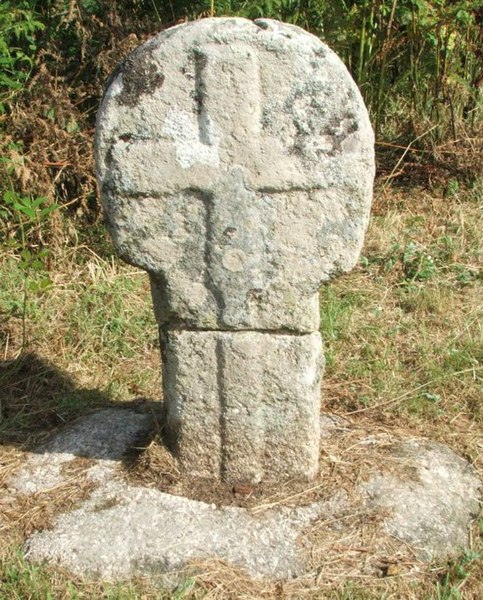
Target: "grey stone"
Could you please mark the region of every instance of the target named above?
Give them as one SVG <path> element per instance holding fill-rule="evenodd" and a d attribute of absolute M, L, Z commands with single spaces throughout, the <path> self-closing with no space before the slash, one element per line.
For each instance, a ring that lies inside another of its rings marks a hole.
<path fill-rule="evenodd" d="M 304 547 L 300 543 L 303 529 L 317 518 L 330 518 L 347 508 L 347 494 L 342 492 L 327 500 L 302 507 L 278 507 L 252 514 L 248 510 L 236 507 L 221 507 L 164 493 L 156 490 L 133 486 L 122 480 L 121 459 L 138 439 L 147 435 L 152 427 L 151 415 L 137 413 L 131 410 L 111 408 L 88 416 L 59 432 L 29 455 L 17 474 L 7 482 L 8 501 L 13 502 L 18 494 L 50 491 L 72 477 L 60 468 L 79 456 L 92 458 L 92 465 L 85 473 L 99 485 L 89 499 L 82 502 L 80 508 L 57 517 L 51 529 L 33 533 L 25 547 L 27 557 L 34 562 L 49 561 L 78 574 L 107 579 L 123 579 L 135 575 L 159 574 L 183 568 L 193 559 L 218 558 L 245 569 L 254 577 L 275 577 L 290 578 L 304 571 Z M 178 581 L 175 576 L 166 582 Z"/>
<path fill-rule="evenodd" d="M 245 509 L 234 507 L 223 508 L 150 489 L 130 486 L 122 482 L 112 481 L 99 490 L 80 508 L 58 518 L 53 529 L 36 533 L 29 540 L 26 547 L 26 557 L 36 562 L 44 560 L 60 565 L 74 573 L 107 579 L 122 579 L 136 575 L 159 574 L 181 569 L 191 560 L 220 559 L 242 568 L 255 577 L 290 578 L 303 572 L 304 568 L 302 549 L 298 540 L 302 530 L 318 517 L 330 518 L 346 504 L 344 493 L 331 500 L 297 508 L 282 507 L 254 515 Z"/>
<path fill-rule="evenodd" d="M 146 434 L 152 425 L 152 416 L 124 409 L 109 408 L 85 417 L 61 431 L 33 452 L 28 453 L 21 469 L 12 476 L 8 483 L 12 489 L 27 494 L 47 491 L 63 483 L 65 479 L 62 470 L 77 457 L 96 459 L 97 463 L 87 474 L 88 478 L 97 481 L 101 481 L 113 476 L 118 462 L 129 447 L 136 443 L 138 439 Z"/>
<path fill-rule="evenodd" d="M 355 83 L 338 57 L 317 38 L 296 27 L 265 19 L 253 22 L 242 19 L 204 19 L 166 30 L 136 50 L 112 76 L 98 115 L 96 143 L 97 172 L 110 231 L 120 256 L 150 272 L 159 323 L 176 321 L 195 328 L 315 331 L 319 324 L 317 292 L 321 282 L 350 269 L 358 258 L 368 220 L 374 172 L 373 134 L 365 106 Z"/>
<path fill-rule="evenodd" d="M 441 559 L 453 556 L 468 547 L 469 526 L 472 519 L 478 515 L 480 509 L 481 483 L 476 471 L 469 463 L 441 444 L 420 439 L 410 439 L 397 442 L 390 452 L 400 460 L 400 475 L 397 471 L 394 475 L 378 474 L 361 488 L 370 496 L 366 506 L 370 509 L 383 509 L 389 513 L 384 522 L 384 527 L 387 532 L 399 539 L 406 541 L 423 560 Z"/>
<path fill-rule="evenodd" d="M 165 364 L 163 378 L 167 403 L 167 425 L 173 441 L 173 447 L 182 467 L 187 467 L 194 476 L 218 478 L 234 482 L 258 482 L 262 480 L 309 479 L 317 473 L 320 435 L 320 382 L 323 359 L 320 334 L 289 335 L 253 332 L 196 332 L 179 330 L 167 332 L 162 341 Z"/>
<path fill-rule="evenodd" d="M 166 30 L 134 51 L 112 75 L 98 114 L 96 137 L 97 173 L 108 225 L 117 251 L 125 260 L 149 272 L 155 312 L 163 340 L 164 388 L 172 446 L 186 471 L 229 481 L 271 479 L 311 478 L 317 473 L 319 429 L 318 410 L 322 355 L 319 328 L 318 290 L 322 282 L 353 268 L 360 251 L 369 216 L 374 172 L 373 132 L 361 95 L 342 62 L 326 45 L 300 28 L 270 20 L 220 19 L 199 20 Z"/>
<path fill-rule="evenodd" d="M 117 580 L 137 575 L 168 573 L 188 566 L 190 561 L 216 558 L 245 569 L 250 576 L 287 579 L 304 574 L 313 567 L 306 563 L 307 556 L 321 551 L 315 545 L 318 538 L 311 535 L 324 523 L 331 523 L 329 546 L 341 546 L 354 536 L 354 522 L 345 518 L 358 514 L 363 525 L 368 521 L 377 524 L 371 516 L 381 514 L 381 530 L 401 540 L 401 553 L 418 553 L 422 559 L 443 560 L 456 555 L 468 546 L 467 539 L 471 519 L 478 513 L 480 483 L 474 468 L 443 445 L 420 439 L 398 440 L 386 435 L 369 437 L 361 446 L 369 459 L 372 454 L 380 458 L 382 448 L 391 466 L 391 474 L 378 473 L 349 493 L 339 491 L 326 499 L 303 506 L 281 506 L 274 502 L 264 502 L 250 510 L 236 507 L 221 507 L 164 493 L 154 489 L 134 486 L 122 480 L 121 458 L 136 440 L 123 432 L 138 429 L 144 416 L 130 410 L 110 409 L 80 420 L 72 429 L 77 433 L 72 436 L 67 429 L 51 439 L 48 457 L 55 465 L 72 449 L 92 457 L 91 473 L 97 469 L 102 474 L 107 461 L 111 469 L 100 480 L 96 490 L 74 510 L 57 517 L 51 529 L 34 533 L 26 543 L 27 557 L 34 562 L 48 561 L 83 576 Z M 380 557 L 377 529 L 367 548 L 368 559 Z M 19 492 L 7 482 L 7 501 L 14 501 Z M 116 451 L 108 455 L 101 448 L 107 448 L 114 438 Z M 138 433 L 146 434 L 151 424 L 145 421 Z M 58 484 L 73 476 L 60 472 Z M 358 465 L 357 478 L 364 479 L 364 471 Z M 351 554 L 351 573 L 358 573 Z M 178 575 L 172 574 L 166 581 L 176 583 Z M 296 494 L 292 498 L 303 499 L 303 495 Z M 366 561 L 361 561 L 361 572 L 365 567 Z"/>

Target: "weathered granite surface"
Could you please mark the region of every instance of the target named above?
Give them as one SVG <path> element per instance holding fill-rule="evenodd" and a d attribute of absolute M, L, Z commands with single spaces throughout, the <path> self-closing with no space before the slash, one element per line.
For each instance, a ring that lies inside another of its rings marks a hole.
<path fill-rule="evenodd" d="M 357 260 L 368 221 L 374 173 L 373 133 L 362 97 L 344 65 L 328 47 L 302 29 L 275 21 L 222 18 L 184 24 L 162 32 L 132 53 L 112 75 L 98 115 L 96 139 L 97 172 L 108 225 L 118 253 L 129 262 L 149 271 L 155 314 L 161 329 L 165 397 L 172 448 L 187 471 L 229 481 L 257 482 L 264 479 L 312 478 L 317 472 L 319 391 L 323 360 L 319 328 L 318 288 L 322 282 L 351 269 Z"/>
<path fill-rule="evenodd" d="M 388 514 L 384 521 L 384 529 L 392 535 L 409 543 L 417 555 L 426 560 L 453 556 L 468 547 L 469 535 L 468 525 L 471 519 L 477 516 L 480 509 L 482 484 L 474 467 L 447 447 L 441 444 L 422 439 L 411 438 L 395 443 L 391 453 L 400 460 L 402 473 L 376 475 L 366 484 L 362 486 L 368 496 L 367 507 L 385 510 Z"/>
<path fill-rule="evenodd" d="M 64 482 L 63 467 L 78 457 L 96 459 L 96 465 L 87 476 L 94 481 L 113 473 L 126 450 L 147 433 L 153 425 L 151 415 L 118 408 L 108 408 L 81 419 L 56 435 L 32 452 L 28 453 L 22 469 L 10 479 L 9 486 L 16 491 L 27 494 L 49 491 Z"/>
<path fill-rule="evenodd" d="M 370 210 L 374 169 L 373 133 L 364 103 L 358 89 L 340 59 L 317 38 L 299 28 L 267 19 L 220 18 L 199 20 L 164 31 L 134 51 L 112 76 L 98 115 L 96 142 L 97 171 L 110 232 L 120 256 L 151 273 L 159 323 L 177 322 L 194 328 L 314 331 L 319 326 L 317 292 L 321 282 L 352 268 L 359 254 Z"/>
<path fill-rule="evenodd" d="M 37 533 L 30 538 L 26 547 L 27 556 L 33 561 L 46 560 L 59 564 L 75 573 L 106 579 L 122 579 L 139 575 L 157 575 L 182 569 L 189 561 L 220 558 L 244 569 L 253 577 L 290 578 L 303 573 L 304 565 L 298 541 L 302 529 L 319 517 L 329 518 L 346 503 L 343 493 L 327 503 L 321 502 L 298 508 L 284 507 L 268 511 L 261 516 L 251 514 L 245 509 L 234 507 L 220 507 L 146 488 L 131 486 L 121 482 L 111 481 L 98 491 L 80 508 L 58 518 L 54 529 Z"/>
<path fill-rule="evenodd" d="M 196 476 L 216 478 L 234 482 L 258 482 L 262 480 L 309 479 L 317 474 L 320 431 L 320 374 L 323 358 L 320 334 L 289 335 L 254 332 L 196 332 L 179 330 L 170 331 L 163 336 L 162 343 L 165 368 L 163 374 L 165 393 L 169 397 L 168 428 L 172 436 L 172 446 L 182 465 Z"/>
<path fill-rule="evenodd" d="M 187 566 L 190 561 L 216 558 L 246 570 L 249 576 L 288 579 L 308 572 L 307 558 L 315 551 L 312 533 L 323 522 L 332 523 L 330 547 L 341 548 L 354 537 L 354 523 L 343 516 L 360 515 L 360 537 L 365 539 L 367 560 L 378 556 L 378 538 L 389 532 L 401 555 L 431 561 L 443 561 L 456 556 L 469 546 L 469 525 L 480 509 L 481 482 L 476 471 L 469 463 L 441 444 L 418 438 L 400 439 L 388 435 L 367 437 L 360 447 L 371 463 L 371 456 L 386 456 L 391 465 L 391 474 L 381 463 L 381 471 L 368 476 L 360 466 L 355 467 L 354 478 L 360 481 L 349 493 L 339 490 L 324 500 L 300 506 L 277 506 L 265 501 L 258 510 L 213 505 L 164 493 L 158 490 L 130 484 L 123 479 L 122 455 L 136 442 L 129 432 L 148 433 L 152 425 L 148 416 L 129 410 L 111 408 L 90 416 L 66 428 L 32 454 L 49 458 L 56 485 L 61 485 L 74 475 L 56 469 L 60 461 L 67 465 L 78 456 L 92 456 L 92 463 L 79 478 L 95 476 L 98 488 L 74 510 L 58 516 L 51 528 L 34 533 L 26 543 L 27 557 L 34 562 L 48 561 L 81 575 L 115 580 L 140 575 L 172 573 L 166 582 L 178 580 L 174 572 Z M 6 485 L 7 501 L 45 489 L 44 479 L 49 477 L 48 467 L 32 471 L 28 460 Z M 334 423 L 347 430 L 351 423 L 325 414 L 321 425 L 325 439 L 342 435 Z M 367 538 L 367 525 L 372 522 L 379 527 Z M 31 488 L 19 487 L 17 483 L 31 477 Z M 352 574 L 359 572 L 351 554 L 350 570 Z M 361 572 L 366 573 L 363 560 L 360 564 Z M 336 443 L 333 460 L 338 461 Z M 116 449 L 113 453 L 104 451 L 111 446 Z"/>

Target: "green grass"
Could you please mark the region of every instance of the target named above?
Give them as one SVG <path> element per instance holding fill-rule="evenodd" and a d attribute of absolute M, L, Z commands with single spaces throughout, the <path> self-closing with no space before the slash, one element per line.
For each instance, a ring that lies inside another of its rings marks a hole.
<path fill-rule="evenodd" d="M 183 600 L 192 586 L 192 582 L 188 580 L 171 593 L 164 590 L 162 586 L 158 585 L 153 581 L 114 584 L 85 582 L 81 578 L 73 579 L 63 572 L 44 566 L 35 566 L 24 558 L 24 553 L 19 549 L 15 549 L 6 557 L 0 557 L 0 600 L 74 600 L 85 600 L 99 598 L 106 600 L 138 600 L 142 598 L 152 598 L 158 600 Z"/>
<path fill-rule="evenodd" d="M 482 406 L 482 286 L 480 270 L 482 220 L 473 190 L 458 189 L 452 197 L 421 191 L 379 193 L 361 260 L 353 272 L 323 287 L 320 294 L 321 328 L 325 345 L 326 363 L 323 398 L 325 409 L 348 417 L 355 423 L 382 423 L 387 430 L 410 435 L 421 435 L 446 443 L 483 471 L 481 460 Z M 34 283 L 28 293 L 25 315 L 26 346 L 22 334 L 25 273 L 8 251 L 0 260 L 0 336 L 2 361 L 0 372 L 1 401 L 4 417 L 0 425 L 0 480 L 3 461 L 8 464 L 9 451 L 16 456 L 28 441 L 98 406 L 143 397 L 160 400 L 158 340 L 146 275 L 111 258 L 101 258 L 83 246 L 55 259 L 50 272 L 51 286 L 43 291 L 35 285 L 35 274 L 29 274 Z M 186 583 L 170 595 L 154 580 L 137 580 L 114 586 L 78 580 L 49 567 L 32 566 L 17 549 L 23 540 L 17 531 L 0 548 L 0 599 L 97 598 L 127 599 L 182 598 L 277 598 L 274 588 L 253 583 L 222 570 Z M 481 595 L 483 532 L 476 528 L 471 549 L 448 565 L 435 565 L 419 576 L 325 582 L 319 587 L 290 581 L 286 598 L 408 599 L 473 599 Z"/>
<path fill-rule="evenodd" d="M 372 415 L 388 419 L 393 415 L 406 416 L 408 424 L 417 425 L 421 429 L 435 423 L 452 419 L 456 415 L 482 425 L 481 396 L 482 392 L 481 365 L 483 354 L 481 287 L 481 274 L 477 267 L 481 249 L 481 238 L 475 234 L 481 227 L 481 217 L 470 193 L 468 202 L 445 202 L 439 198 L 407 199 L 407 209 L 401 208 L 400 198 L 390 198 L 397 208 L 387 204 L 384 214 L 373 218 L 360 264 L 356 271 L 321 290 L 321 327 L 326 345 L 327 364 L 326 377 L 329 381 L 326 394 L 330 407 L 343 412 L 373 408 Z M 334 379 L 350 382 L 343 398 L 337 396 L 332 400 L 330 382 Z M 390 412 L 384 410 L 393 399 Z"/>
<path fill-rule="evenodd" d="M 25 312 L 27 340 L 24 346 L 21 334 L 24 274 L 13 257 L 4 261 L 2 267 L 6 283 L 0 294 L 0 312 L 3 322 L 0 339 L 8 348 L 8 357 L 30 350 L 41 351 L 42 356 L 53 356 L 60 367 L 68 367 L 82 384 L 112 391 L 121 399 L 129 399 L 137 387 L 154 392 L 153 386 L 147 381 L 153 376 L 153 365 L 158 363 L 158 334 L 151 306 L 150 293 L 146 274 L 115 262 L 106 262 L 97 257 L 83 264 L 58 265 L 52 275 L 52 286 L 46 291 L 29 293 Z M 147 361 L 147 368 L 133 371 L 132 378 L 126 377 L 126 371 L 131 372 L 133 362 L 137 363 L 142 355 Z M 48 348 L 53 345 L 55 349 L 54 354 Z M 35 281 L 35 273 L 28 281 Z"/>

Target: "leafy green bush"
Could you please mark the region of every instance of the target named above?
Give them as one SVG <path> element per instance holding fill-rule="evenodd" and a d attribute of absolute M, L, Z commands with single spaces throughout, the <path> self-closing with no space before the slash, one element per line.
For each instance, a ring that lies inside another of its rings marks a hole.
<path fill-rule="evenodd" d="M 0 5 L 0 114 L 8 117 L 0 121 L 0 202 L 5 191 L 13 190 L 23 197 L 47 197 L 49 202 L 72 207 L 66 213 L 81 219 L 82 225 L 96 221 L 100 212 L 93 175 L 92 133 L 104 83 L 112 69 L 132 49 L 153 34 L 177 22 L 214 15 L 275 18 L 298 25 L 325 40 L 342 58 L 357 82 L 368 106 L 376 132 L 379 169 L 392 182 L 403 175 L 426 183 L 434 170 L 453 182 L 452 189 L 462 181 L 471 184 L 480 172 L 481 84 L 483 77 L 480 42 L 483 16 L 483 0 L 253 0 L 117 0 L 5 0 Z M 27 180 L 17 168 L 5 176 L 5 168 L 12 160 L 11 145 L 31 175 Z"/>
<path fill-rule="evenodd" d="M 36 34 L 44 28 L 44 24 L 40 21 L 31 6 L 31 2 L 19 0 L 12 1 L 4 0 L 0 7 L 0 114 L 5 112 L 6 107 L 5 103 L 11 97 L 12 93 L 21 89 L 27 80 L 32 70 L 37 49 Z"/>

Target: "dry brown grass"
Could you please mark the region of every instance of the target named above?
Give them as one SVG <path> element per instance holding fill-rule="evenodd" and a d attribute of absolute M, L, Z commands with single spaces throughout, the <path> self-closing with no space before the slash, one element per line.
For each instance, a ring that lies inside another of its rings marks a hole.
<path fill-rule="evenodd" d="M 393 464 L 387 448 L 393 436 L 421 435 L 448 445 L 471 462 L 483 476 L 481 360 L 482 356 L 481 289 L 481 200 L 475 191 L 451 195 L 421 190 L 409 191 L 379 190 L 361 264 L 355 271 L 321 290 L 322 329 L 326 345 L 327 365 L 323 390 L 325 409 L 349 420 L 321 443 L 321 477 L 310 484 L 264 485 L 252 490 L 236 490 L 183 480 L 175 462 L 159 442 L 154 441 L 131 462 L 126 476 L 132 481 L 218 503 L 241 505 L 255 511 L 270 505 L 291 505 L 323 500 L 342 488 L 349 496 L 363 479 L 376 470 L 391 471 Z M 91 491 L 83 478 L 84 465 L 80 464 L 68 483 L 56 491 L 13 500 L 5 495 L 5 481 L 22 462 L 25 450 L 56 428 L 97 407 L 142 395 L 155 400 L 161 398 L 156 326 L 151 313 L 148 284 L 143 273 L 102 258 L 84 246 L 63 255 L 52 273 L 53 287 L 45 293 L 32 296 L 26 313 L 30 355 L 21 349 L 22 319 L 15 307 L 21 293 L 21 280 L 14 260 L 4 255 L 2 269 L 8 293 L 0 291 L 0 338 L 3 343 L 0 381 L 3 422 L 0 426 L 0 531 L 3 541 L 1 572 L 16 569 L 19 583 L 0 581 L 10 591 L 42 581 L 44 597 L 74 598 L 74 589 L 80 598 L 163 598 L 159 581 L 141 579 L 112 588 L 105 584 L 80 581 L 52 568 L 34 571 L 12 552 L 29 531 L 48 524 L 55 515 L 74 506 Z M 201 563 L 186 569 L 186 590 L 179 589 L 177 598 L 341 598 L 474 599 L 482 597 L 483 568 L 475 556 L 483 552 L 482 530 L 476 524 L 471 539 L 471 553 L 445 565 L 422 564 L 400 540 L 377 534 L 377 522 L 364 519 L 355 511 L 318 524 L 311 536 L 310 572 L 302 578 L 282 583 L 251 580 L 238 570 L 219 562 Z M 418 265 L 403 258 L 411 241 L 420 258 L 434 257 L 434 269 L 421 278 L 410 275 Z M 361 450 L 361 440 L 373 434 L 382 442 L 369 453 Z"/>
<path fill-rule="evenodd" d="M 375 424 L 365 417 L 353 421 L 345 420 L 344 426 L 338 427 L 322 438 L 320 452 L 320 470 L 317 477 L 309 482 L 293 481 L 281 482 L 265 481 L 255 485 L 234 485 L 202 479 L 194 479 L 181 471 L 175 459 L 158 437 L 145 448 L 138 448 L 139 453 L 126 470 L 125 477 L 132 484 L 153 487 L 165 492 L 190 498 L 219 506 L 239 506 L 247 508 L 254 514 L 279 506 L 301 506 L 329 499 L 342 490 L 351 496 L 358 485 L 367 480 L 376 472 L 391 473 L 397 470 L 400 477 L 405 471 L 400 460 L 390 451 L 398 439 L 398 433 L 403 437 L 408 433 L 406 429 L 389 428 Z M 406 477 L 413 477 L 412 467 L 408 466 Z M 367 441 L 370 437 L 375 442 L 368 448 Z"/>

